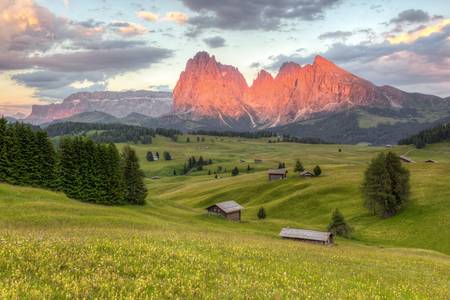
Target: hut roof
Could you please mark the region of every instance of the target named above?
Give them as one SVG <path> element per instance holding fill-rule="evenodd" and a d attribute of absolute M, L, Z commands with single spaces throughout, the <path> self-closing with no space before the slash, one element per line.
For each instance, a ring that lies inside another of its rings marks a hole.
<path fill-rule="evenodd" d="M 270 169 L 268 170 L 268 174 L 284 175 L 288 172 L 286 168 L 282 168 L 280 169 Z"/>
<path fill-rule="evenodd" d="M 218 207 L 226 213 L 230 213 L 242 210 L 243 209 L 244 209 L 243 207 L 234 201 L 225 201 L 227 202 L 223 202 L 217 203 L 209 207 L 208 208 L 212 207 L 212 206 L 216 206 Z"/>
<path fill-rule="evenodd" d="M 303 170 L 300 174 L 300 176 L 313 176 L 315 175 L 311 172 L 306 170 L 304 172 Z"/>
<path fill-rule="evenodd" d="M 432 159 L 429 159 L 424 162 L 429 163 L 436 163 L 438 162 Z"/>
<path fill-rule="evenodd" d="M 300 239 L 317 241 L 321 241 L 325 242 L 329 239 L 332 234 L 331 232 L 324 232 L 309 230 L 290 228 L 283 228 L 280 233 L 279 235 L 284 238 L 289 238 Z"/>
<path fill-rule="evenodd" d="M 414 163 L 414 161 L 407 157 L 402 155 L 401 157 L 400 155 L 400 159 L 406 162 L 409 162 Z"/>

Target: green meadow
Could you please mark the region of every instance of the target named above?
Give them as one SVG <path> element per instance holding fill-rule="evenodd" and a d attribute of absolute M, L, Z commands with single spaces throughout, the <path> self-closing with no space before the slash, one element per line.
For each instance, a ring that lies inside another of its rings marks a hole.
<path fill-rule="evenodd" d="M 134 145 L 140 158 L 149 190 L 147 205 L 140 207 L 125 206 L 109 207 L 83 203 L 68 198 L 60 193 L 39 189 L 0 184 L 0 298 L 19 299 L 65 298 L 238 299 L 450 299 L 450 143 L 432 145 L 420 150 L 407 146 L 397 146 L 393 148 L 341 145 L 312 145 L 288 143 L 268 143 L 268 139 L 249 139 L 205 136 L 205 142 L 197 142 L 194 135 L 187 144 L 185 135 L 176 143 L 162 137 L 155 138 L 152 145 Z M 411 201 L 401 213 L 387 220 L 370 215 L 362 205 L 360 187 L 367 164 L 379 151 L 394 151 L 408 156 L 417 163 L 406 165 L 411 173 Z M 334 208 L 339 208 L 354 229 L 352 239 L 337 239 L 335 246 L 322 246 L 283 240 L 278 237 L 279 230 L 285 226 L 325 230 Z M 205 214 L 205 207 L 214 203 L 233 199 L 245 207 L 240 224 Z M 189 156 L 212 159 L 213 164 L 183 176 L 178 175 Z M 319 164 L 323 172 L 318 178 L 301 178 L 293 172 L 295 159 L 299 159 L 309 171 Z M 289 168 L 288 180 L 268 182 L 266 170 L 277 167 L 281 160 Z M 162 153 L 169 150 L 174 160 L 146 162 L 146 151 Z M 260 221 L 255 215 L 262 205 L 267 211 L 267 219 Z M 240 175 L 231 177 L 231 168 L 239 167 Z M 220 166 L 226 172 L 213 176 Z M 426 159 L 434 159 L 438 163 L 426 164 Z"/>

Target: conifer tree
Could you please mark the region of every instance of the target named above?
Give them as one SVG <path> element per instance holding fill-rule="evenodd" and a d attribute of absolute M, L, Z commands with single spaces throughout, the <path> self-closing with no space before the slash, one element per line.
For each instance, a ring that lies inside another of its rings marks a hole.
<path fill-rule="evenodd" d="M 304 169 L 303 165 L 300 160 L 297 159 L 296 162 L 295 166 L 294 171 L 300 173 L 306 170 Z"/>
<path fill-rule="evenodd" d="M 146 155 L 147 162 L 148 161 L 154 161 L 154 157 L 152 151 L 148 151 Z"/>
<path fill-rule="evenodd" d="M 236 167 L 234 167 L 231 172 L 232 176 L 237 176 L 239 173 L 239 169 Z"/>
<path fill-rule="evenodd" d="M 165 160 L 172 160 L 172 158 L 169 152 L 165 151 L 164 150 L 163 156 Z"/>
<path fill-rule="evenodd" d="M 258 212 L 257 215 L 258 219 L 265 219 L 266 217 L 266 213 L 264 207 L 261 207 Z"/>
<path fill-rule="evenodd" d="M 313 170 L 315 176 L 320 176 L 322 172 L 322 171 L 319 165 L 317 165 Z"/>
<path fill-rule="evenodd" d="M 408 202 L 410 193 L 409 178 L 409 171 L 404 168 L 401 164 L 400 158 L 395 153 L 387 153 L 389 154 L 380 153 L 377 157 L 373 159 L 365 173 L 364 180 L 362 187 L 362 191 L 365 205 L 373 214 L 377 214 L 384 217 L 388 217 L 394 215 Z"/>
<path fill-rule="evenodd" d="M 249 164 L 247 167 L 247 172 L 250 172 L 251 170 L 251 168 Z"/>
<path fill-rule="evenodd" d="M 8 125 L 6 119 L 2 117 L 0 120 L 0 182 L 8 182 L 10 178 L 11 166 L 9 154 L 9 149 L 12 147 L 11 142 L 11 133 Z"/>
<path fill-rule="evenodd" d="M 145 204 L 145 199 L 147 195 L 147 189 L 144 182 L 144 174 L 139 165 L 138 158 L 134 150 L 130 146 L 126 146 L 123 150 L 122 156 L 123 158 L 123 164 L 125 191 L 125 202 L 132 204 L 137 204 L 141 205 Z"/>
<path fill-rule="evenodd" d="M 36 144 L 38 151 L 37 158 L 38 170 L 37 179 L 38 177 L 37 185 L 44 187 L 55 187 L 55 182 L 56 178 L 55 174 L 56 170 L 56 163 L 57 159 L 55 150 L 51 142 L 48 138 L 47 133 L 43 131 L 36 131 Z"/>
<path fill-rule="evenodd" d="M 327 229 L 335 235 L 339 235 L 345 237 L 349 237 L 351 233 L 353 230 L 346 222 L 344 217 L 341 212 L 337 209 L 336 208 L 332 215 L 331 221 L 327 228 Z"/>

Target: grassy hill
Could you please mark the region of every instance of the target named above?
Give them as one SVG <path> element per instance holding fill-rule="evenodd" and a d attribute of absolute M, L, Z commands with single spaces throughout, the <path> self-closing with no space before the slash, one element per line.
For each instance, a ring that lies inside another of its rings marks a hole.
<path fill-rule="evenodd" d="M 183 137 L 177 144 L 159 136 L 150 146 L 135 145 L 147 176 L 161 176 L 159 180 L 147 179 L 149 190 L 148 205 L 141 207 L 104 207 L 67 199 L 63 194 L 37 189 L 0 184 L 0 298 L 63 298 L 67 297 L 112 298 L 180 298 L 187 299 L 210 298 L 304 298 L 309 297 L 325 299 L 346 298 L 422 298 L 443 299 L 449 297 L 448 272 L 450 265 L 450 207 L 447 202 L 450 197 L 450 144 L 438 144 L 418 150 L 408 146 L 393 147 L 392 151 L 408 155 L 418 163 L 408 165 L 412 176 L 412 202 L 402 213 L 388 220 L 370 216 L 362 206 L 359 188 L 366 165 L 372 157 L 386 148 L 340 145 L 310 145 L 287 143 L 268 144 L 267 139 L 249 140 L 234 138 L 206 137 L 205 142 L 186 143 Z M 337 246 L 325 247 L 278 239 L 279 229 L 284 226 L 324 229 L 329 221 L 331 212 L 339 207 L 355 230 L 354 240 L 337 239 Z M 234 223 L 204 214 L 204 208 L 213 202 L 234 200 L 244 205 L 243 222 Z M 192 155 L 213 159 L 213 164 L 186 176 L 173 176 L 173 169 L 181 170 L 183 163 Z M 308 179 L 299 178 L 293 174 L 292 168 L 296 157 L 310 170 L 318 163 L 324 172 L 322 177 Z M 268 168 L 277 166 L 279 161 L 285 161 L 290 172 L 287 180 L 268 183 L 265 172 Z M 156 152 L 170 151 L 175 160 L 169 161 L 145 162 L 145 153 L 149 150 Z M 217 179 L 208 174 L 208 167 L 213 172 L 220 166 L 228 172 Z M 268 219 L 257 221 L 256 212 L 261 205 L 266 208 Z M 241 175 L 232 178 L 229 173 L 234 166 L 240 167 Z M 438 164 L 424 164 L 424 159 L 436 159 Z M 253 168 L 249 174 L 245 171 L 248 164 Z M 263 160 L 259 165 L 253 162 L 255 158 Z"/>

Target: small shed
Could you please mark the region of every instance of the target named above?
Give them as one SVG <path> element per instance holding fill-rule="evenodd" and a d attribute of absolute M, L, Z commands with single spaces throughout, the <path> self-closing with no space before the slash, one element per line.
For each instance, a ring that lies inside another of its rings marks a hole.
<path fill-rule="evenodd" d="M 207 211 L 212 214 L 214 214 L 222 216 L 229 220 L 236 221 L 240 221 L 241 219 L 241 212 L 244 208 L 240 205 L 234 201 L 225 201 L 227 202 L 223 202 L 217 203 L 211 206 L 207 207 Z"/>
<path fill-rule="evenodd" d="M 311 172 L 306 170 L 302 172 L 301 171 L 300 176 L 305 177 L 314 177 L 314 174 Z"/>
<path fill-rule="evenodd" d="M 282 168 L 280 169 L 272 169 L 268 170 L 268 175 L 269 181 L 276 180 L 284 179 L 288 177 L 287 176 L 288 171 L 286 168 Z"/>
<path fill-rule="evenodd" d="M 414 161 L 407 157 L 402 155 L 401 157 L 400 155 L 400 159 L 404 162 L 409 163 L 415 163 Z"/>
<path fill-rule="evenodd" d="M 426 163 L 437 163 L 437 161 L 430 159 L 429 159 L 424 162 Z"/>
<path fill-rule="evenodd" d="M 323 244 L 333 244 L 333 234 L 330 232 L 325 232 L 309 230 L 302 229 L 288 228 L 283 228 L 280 233 L 280 237 L 287 239 L 292 239 L 307 242 Z"/>

